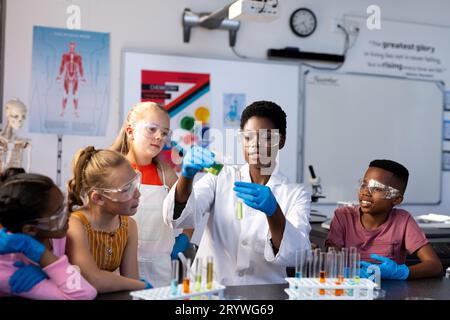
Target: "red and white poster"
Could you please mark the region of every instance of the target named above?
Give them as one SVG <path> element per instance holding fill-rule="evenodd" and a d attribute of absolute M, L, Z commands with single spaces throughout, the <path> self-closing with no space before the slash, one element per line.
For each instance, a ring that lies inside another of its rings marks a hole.
<path fill-rule="evenodd" d="M 194 132 L 194 124 L 201 122 L 201 144 L 206 147 L 209 143 L 208 138 L 207 139 L 210 121 L 211 100 L 210 93 L 210 75 L 202 73 L 194 73 L 148 70 L 141 70 L 141 102 L 150 101 L 163 105 L 168 112 L 171 119 L 171 127 L 174 132 L 172 139 L 172 145 L 176 145 L 179 150 L 188 148 L 194 143 L 198 143 L 200 132 Z M 177 156 L 168 148 L 162 152 L 167 159 L 176 160 Z"/>

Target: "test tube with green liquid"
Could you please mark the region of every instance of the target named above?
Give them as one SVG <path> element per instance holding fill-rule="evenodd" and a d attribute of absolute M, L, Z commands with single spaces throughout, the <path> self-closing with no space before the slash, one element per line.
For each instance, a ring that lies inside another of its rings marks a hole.
<path fill-rule="evenodd" d="M 207 289 L 210 290 L 212 289 L 213 285 L 213 258 L 212 256 L 208 256 L 207 259 Z"/>
<path fill-rule="evenodd" d="M 201 291 L 202 277 L 202 258 L 197 258 L 196 266 L 195 283 L 195 291 L 197 292 Z"/>
<path fill-rule="evenodd" d="M 213 165 L 211 167 L 203 169 L 206 171 L 211 173 L 215 175 L 218 175 L 222 169 L 224 165 L 223 164 L 216 161 L 215 161 Z"/>

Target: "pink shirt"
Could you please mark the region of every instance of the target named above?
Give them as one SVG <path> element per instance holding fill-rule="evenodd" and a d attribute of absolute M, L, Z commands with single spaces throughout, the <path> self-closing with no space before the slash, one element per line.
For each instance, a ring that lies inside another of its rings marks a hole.
<path fill-rule="evenodd" d="M 335 245 L 341 247 L 356 247 L 361 255 L 361 260 L 377 263 L 381 262 L 369 258 L 370 254 L 375 253 L 389 258 L 400 264 L 405 263 L 407 253 L 412 254 L 428 243 L 425 235 L 413 218 L 409 212 L 401 209 L 393 208 L 385 222 L 375 230 L 366 230 L 361 223 L 360 216 L 359 206 L 355 207 L 343 207 L 336 210 L 333 218 L 325 245 L 330 246 Z"/>
<path fill-rule="evenodd" d="M 59 239 L 52 239 L 53 249 L 53 254 L 60 259 L 42 269 L 48 275 L 49 279 L 45 279 L 34 286 L 30 291 L 19 294 L 18 296 L 31 299 L 50 300 L 90 300 L 95 298 L 97 294 L 96 289 L 83 278 L 77 267 L 70 264 L 65 253 L 65 249 L 66 237 Z M 13 264 L 19 260 L 26 264 L 35 264 L 21 253 L 13 254 L 8 254 L 0 255 L 0 296 L 4 296 L 11 295 L 11 289 L 9 285 L 9 279 L 17 269 Z"/>

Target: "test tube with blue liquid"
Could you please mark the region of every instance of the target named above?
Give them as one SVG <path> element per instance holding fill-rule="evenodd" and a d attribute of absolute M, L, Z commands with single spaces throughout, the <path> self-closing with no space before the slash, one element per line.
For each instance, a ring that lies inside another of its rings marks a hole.
<path fill-rule="evenodd" d="M 170 289 L 171 295 L 175 295 L 174 296 L 178 294 L 178 287 L 179 269 L 179 261 L 177 260 L 172 260 L 171 281 L 171 285 Z"/>
<path fill-rule="evenodd" d="M 305 264 L 307 251 L 305 250 L 298 250 L 296 251 L 295 262 L 295 278 L 301 279 L 303 275 L 304 266 Z"/>

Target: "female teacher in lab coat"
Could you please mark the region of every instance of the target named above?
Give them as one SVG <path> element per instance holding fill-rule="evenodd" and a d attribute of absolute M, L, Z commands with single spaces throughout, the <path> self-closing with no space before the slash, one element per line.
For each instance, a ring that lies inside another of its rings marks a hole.
<path fill-rule="evenodd" d="M 183 160 L 181 177 L 165 199 L 163 207 L 164 221 L 173 228 L 187 228 L 194 227 L 206 213 L 210 213 L 204 234 L 197 253 L 205 262 L 206 256 L 213 256 L 216 281 L 226 285 L 236 285 L 281 283 L 285 282 L 286 266 L 295 266 L 295 250 L 310 249 L 309 233 L 310 195 L 302 184 L 289 183 L 287 178 L 274 170 L 278 150 L 283 148 L 286 138 L 286 114 L 277 104 L 267 101 L 257 101 L 248 106 L 242 113 L 239 136 L 242 141 L 245 164 L 240 168 L 241 182 L 236 182 L 234 169 L 226 165 L 217 176 L 209 172 L 193 185 L 193 177 L 199 171 L 214 164 L 214 154 L 208 150 L 195 146 L 189 150 Z M 243 219 L 237 219 L 235 212 L 235 196 L 243 201 Z"/>

